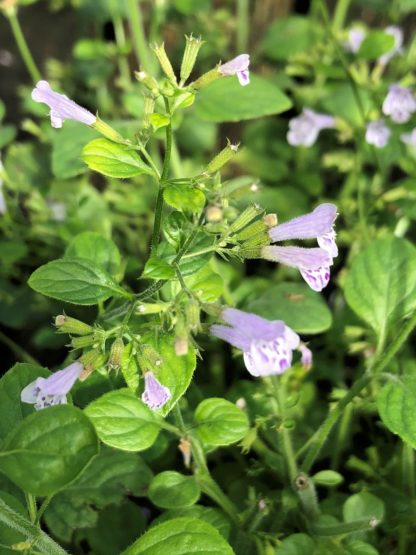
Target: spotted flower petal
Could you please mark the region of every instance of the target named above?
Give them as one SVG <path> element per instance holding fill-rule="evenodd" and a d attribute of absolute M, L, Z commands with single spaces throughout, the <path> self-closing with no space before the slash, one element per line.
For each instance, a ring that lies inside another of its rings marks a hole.
<path fill-rule="evenodd" d="M 226 63 L 220 65 L 218 69 L 221 75 L 226 76 L 231 76 L 236 75 L 238 79 L 240 84 L 244 86 L 250 83 L 249 75 L 249 71 L 250 57 L 248 54 L 242 54 Z"/>
<path fill-rule="evenodd" d="M 153 410 L 156 410 L 162 407 L 168 402 L 171 397 L 171 393 L 170 390 L 159 382 L 151 371 L 147 371 L 144 376 L 145 384 L 145 388 L 141 398 L 146 405 Z"/>

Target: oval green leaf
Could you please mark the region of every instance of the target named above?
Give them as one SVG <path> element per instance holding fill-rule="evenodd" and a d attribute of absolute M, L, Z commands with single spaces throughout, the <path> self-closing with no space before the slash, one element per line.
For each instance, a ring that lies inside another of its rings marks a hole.
<path fill-rule="evenodd" d="M 193 476 L 186 476 L 174 471 L 165 471 L 154 477 L 149 487 L 148 496 L 154 505 L 166 509 L 189 507 L 195 504 L 199 499 L 201 492 L 200 488 Z"/>
<path fill-rule="evenodd" d="M 369 518 L 375 518 L 379 521 L 383 520 L 385 510 L 383 501 L 376 496 L 366 491 L 362 491 L 349 497 L 345 502 L 343 506 L 343 514 L 345 522 L 352 522 L 363 519 Z"/>
<path fill-rule="evenodd" d="M 392 35 L 387 33 L 382 30 L 373 30 L 364 39 L 358 51 L 357 55 L 362 58 L 370 60 L 374 60 L 392 49 L 395 43 L 395 39 Z"/>
<path fill-rule="evenodd" d="M 120 253 L 117 247 L 113 241 L 104 237 L 100 233 L 89 231 L 85 231 L 75 236 L 69 244 L 65 252 L 65 257 L 72 257 L 81 258 L 89 260 L 106 271 L 111 275 L 117 274 L 121 261 Z"/>
<path fill-rule="evenodd" d="M 96 433 L 91 423 L 81 410 L 68 404 L 47 408 L 29 416 L 16 427 L 7 437 L 2 445 L 0 456 L 0 470 L 5 474 L 22 489 L 34 495 L 43 496 L 50 495 L 61 489 L 74 480 L 98 452 L 99 445 Z"/>
<path fill-rule="evenodd" d="M 174 184 L 170 184 L 165 188 L 163 193 L 166 203 L 180 211 L 199 212 L 204 207 L 205 201 L 205 194 L 199 189 L 194 187 L 190 187 L 186 185 Z"/>
<path fill-rule="evenodd" d="M 210 398 L 202 401 L 195 410 L 195 419 L 198 425 L 197 429 L 197 433 L 203 442 L 210 445 L 227 445 L 235 443 L 241 439 L 247 434 L 249 427 L 248 419 L 246 414 L 232 403 L 222 398 Z"/>
<path fill-rule="evenodd" d="M 128 389 L 120 389 L 108 393 L 95 400 L 85 408 L 85 412 L 93 423 L 99 437 L 103 443 L 115 448 L 127 451 L 142 451 L 152 446 L 158 436 L 160 429 L 156 415 Z"/>

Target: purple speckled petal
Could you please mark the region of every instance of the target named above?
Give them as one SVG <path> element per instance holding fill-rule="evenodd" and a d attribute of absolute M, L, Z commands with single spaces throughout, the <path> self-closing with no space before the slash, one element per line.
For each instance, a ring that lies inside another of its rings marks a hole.
<path fill-rule="evenodd" d="M 334 258 L 338 256 L 338 248 L 336 244 L 336 234 L 334 229 L 326 233 L 321 236 L 317 237 L 317 241 L 319 245 L 322 249 L 326 250 L 331 257 Z"/>
<path fill-rule="evenodd" d="M 232 76 L 237 74 L 241 72 L 247 71 L 250 63 L 250 56 L 247 54 L 242 54 L 219 66 L 219 72 L 224 76 Z"/>
<path fill-rule="evenodd" d="M 171 397 L 171 393 L 169 389 L 161 384 L 155 377 L 153 373 L 149 371 L 145 373 L 144 377 L 145 383 L 145 388 L 141 398 L 146 405 L 153 410 L 159 409 L 165 405 Z"/>
<path fill-rule="evenodd" d="M 281 374 L 291 366 L 292 360 L 292 352 L 284 337 L 280 337 L 271 342 L 263 341 L 253 341 L 249 351 L 244 351 L 244 361 L 247 369 L 252 376 L 267 376 Z"/>
<path fill-rule="evenodd" d="M 316 238 L 324 235 L 330 232 L 337 216 L 337 208 L 334 204 L 324 203 L 315 208 L 312 212 L 292 219 L 286 222 L 273 227 L 269 230 L 269 235 L 272 241 L 282 241 L 292 239 L 301 239 Z"/>
<path fill-rule="evenodd" d="M 36 384 L 43 393 L 47 395 L 66 395 L 70 390 L 81 373 L 83 369 L 83 365 L 79 362 L 75 362 L 64 369 L 56 372 L 46 379 L 41 377 L 36 380 Z"/>
<path fill-rule="evenodd" d="M 93 125 L 97 118 L 90 112 L 77 104 L 66 96 L 53 91 L 47 81 L 39 81 L 36 85 L 32 92 L 32 99 L 38 102 L 44 103 L 48 105 L 51 111 L 50 110 L 51 123 L 53 127 L 58 128 L 62 127 L 63 120 L 74 120 L 89 125 Z"/>
<path fill-rule="evenodd" d="M 300 273 L 309 286 L 315 291 L 319 292 L 326 287 L 329 281 L 330 277 L 330 270 L 329 266 L 324 266 L 317 269 L 300 269 Z"/>
<path fill-rule="evenodd" d="M 267 260 L 278 262 L 294 268 L 309 270 L 316 270 L 324 266 L 330 266 L 332 263 L 332 258 L 327 251 L 321 248 L 285 247 L 272 245 L 263 247 L 261 256 Z"/>
<path fill-rule="evenodd" d="M 237 72 L 237 74 L 236 74 L 239 81 L 240 85 L 245 86 L 249 84 L 250 83 L 249 72 L 248 70 L 244 70 L 246 71 Z"/>
<path fill-rule="evenodd" d="M 301 354 L 301 362 L 302 366 L 306 369 L 310 369 L 312 367 L 313 359 L 313 354 L 312 352 L 305 344 L 301 343 L 298 348 Z"/>

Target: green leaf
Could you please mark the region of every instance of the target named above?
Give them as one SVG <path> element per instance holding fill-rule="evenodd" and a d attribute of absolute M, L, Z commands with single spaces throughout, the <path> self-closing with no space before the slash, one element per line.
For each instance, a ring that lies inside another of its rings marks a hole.
<path fill-rule="evenodd" d="M 157 113 L 153 113 L 149 118 L 153 128 L 156 131 L 161 128 L 166 126 L 169 125 L 170 121 L 171 121 L 169 117 L 168 116 Z"/>
<path fill-rule="evenodd" d="M 294 534 L 286 538 L 279 547 L 278 551 L 279 555 L 310 555 L 315 554 L 315 544 L 311 537 L 307 535 L 302 533 L 297 533 L 299 534 Z"/>
<path fill-rule="evenodd" d="M 336 471 L 328 470 L 323 470 L 318 472 L 314 475 L 312 477 L 313 482 L 317 485 L 319 485 L 327 487 L 331 487 L 336 486 L 342 483 L 344 479 L 342 475 Z"/>
<path fill-rule="evenodd" d="M 208 264 L 198 271 L 185 278 L 185 283 L 198 297 L 201 301 L 210 303 L 215 302 L 220 298 L 224 288 L 224 283 L 222 277 L 217 273 L 211 270 Z"/>
<path fill-rule="evenodd" d="M 113 241 L 104 237 L 97 232 L 89 231 L 85 231 L 75 236 L 69 244 L 65 252 L 65 257 L 71 258 L 72 257 L 81 258 L 89 260 L 95 265 L 100 267 L 111 275 L 115 275 L 119 270 L 121 259 L 119 250 Z"/>
<path fill-rule="evenodd" d="M 276 19 L 267 30 L 262 45 L 264 51 L 266 55 L 275 60 L 284 60 L 296 53 L 309 51 L 313 46 L 316 40 L 316 30 L 314 30 L 312 20 L 305 17 L 297 16 L 290 16 Z"/>
<path fill-rule="evenodd" d="M 195 410 L 195 419 L 198 425 L 197 430 L 198 435 L 204 443 L 211 445 L 227 445 L 235 443 L 241 439 L 247 434 L 249 427 L 248 419 L 246 413 L 230 402 L 221 398 L 210 398 L 202 401 Z"/>
<path fill-rule="evenodd" d="M 52 406 L 29 416 L 11 431 L 3 443 L 0 454 L 0 470 L 4 473 L 23 490 L 38 496 L 45 496 L 53 494 L 64 487 L 76 478 L 98 452 L 98 440 L 93 426 L 81 410 L 69 405 Z"/>
<path fill-rule="evenodd" d="M 360 99 L 360 103 L 364 114 L 368 114 L 372 106 L 371 98 L 368 91 L 362 88 L 356 88 L 355 93 L 350 84 L 338 84 L 330 88 L 333 90 L 322 102 L 323 109 L 328 111 L 336 117 L 339 117 L 340 115 L 354 126 L 360 126 L 364 125 L 363 115 L 359 103 L 358 105 L 356 93 Z"/>
<path fill-rule="evenodd" d="M 200 189 L 178 184 L 171 184 L 165 187 L 163 194 L 166 203 L 180 211 L 200 212 L 204 206 L 205 202 L 205 195 Z"/>
<path fill-rule="evenodd" d="M 192 505 L 194 506 L 184 508 L 172 509 L 163 512 L 157 519 L 154 524 L 180 517 L 193 517 L 204 521 L 216 528 L 225 539 L 229 539 L 231 528 L 231 523 L 230 518 L 221 510 L 216 508 L 201 506 L 203 505 Z"/>
<path fill-rule="evenodd" d="M 375 518 L 379 521 L 383 520 L 385 510 L 383 501 L 369 492 L 364 491 L 350 496 L 345 502 L 343 506 L 343 514 L 345 522 L 352 522 L 363 519 L 369 518 Z"/>
<path fill-rule="evenodd" d="M 387 383 L 381 390 L 377 397 L 377 405 L 380 416 L 383 422 L 391 432 L 398 435 L 404 441 L 416 449 L 416 377 L 409 375 L 405 375 L 396 381 Z"/>
<path fill-rule="evenodd" d="M 349 541 L 346 546 L 346 551 L 347 549 L 346 555 L 379 555 L 379 552 L 371 545 L 360 540 L 355 539 Z"/>
<path fill-rule="evenodd" d="M 151 410 L 128 389 L 120 389 L 107 393 L 88 405 L 84 411 L 93 423 L 100 439 L 109 446 L 126 451 L 142 451 L 152 446 L 158 436 L 160 429 L 156 414 Z"/>
<path fill-rule="evenodd" d="M 374 60 L 392 49 L 395 44 L 395 40 L 393 36 L 381 30 L 375 30 L 368 33 L 364 39 L 358 51 L 357 55 L 362 58 L 370 60 Z"/>
<path fill-rule="evenodd" d="M 175 271 L 173 267 L 167 262 L 159 258 L 153 256 L 149 258 L 145 265 L 142 276 L 143 278 L 156 279 L 154 280 L 163 279 L 170 279 L 175 277 Z"/>
<path fill-rule="evenodd" d="M 136 354 L 133 350 L 133 342 L 131 342 L 125 346 L 122 356 L 121 367 L 121 372 L 125 380 L 127 385 L 132 392 L 136 394 L 138 389 L 139 383 L 139 369 Z"/>
<path fill-rule="evenodd" d="M 243 88 L 236 77 L 229 77 L 217 80 L 199 92 L 195 104 L 195 114 L 205 120 L 215 122 L 240 121 L 284 112 L 291 108 L 292 102 L 276 85 L 265 79 L 251 74 L 251 83 Z"/>
<path fill-rule="evenodd" d="M 416 309 L 416 248 L 404 239 L 391 236 L 373 241 L 368 247 L 355 258 L 345 281 L 345 293 L 346 299 L 351 308 L 365 321 L 371 326 L 380 338 L 385 339 L 389 331 L 394 329 L 400 321 Z"/>
<path fill-rule="evenodd" d="M 267 290 L 259 295 L 253 300 L 249 301 L 244 308 L 270 320 L 282 320 L 290 327 L 299 333 L 315 334 L 325 331 L 331 327 L 332 323 L 332 315 L 321 295 L 311 290 L 306 284 L 296 283 L 281 283 L 267 288 Z"/>
<path fill-rule="evenodd" d="M 67 179 L 83 173 L 88 169 L 81 157 L 83 147 L 98 134 L 95 130 L 87 126 L 80 126 L 78 122 L 67 121 L 60 131 L 54 131 L 52 135 L 52 172 L 55 177 L 63 179 Z"/>
<path fill-rule="evenodd" d="M 233 550 L 216 529 L 204 521 L 194 518 L 183 517 L 174 519 L 163 523 L 153 527 L 149 530 L 120 555 L 190 555 L 194 553 L 201 555 L 234 555 Z"/>
<path fill-rule="evenodd" d="M 196 365 L 196 357 L 194 349 L 190 346 L 187 354 L 182 356 L 177 356 L 174 347 L 174 338 L 166 334 L 156 342 L 153 336 L 149 336 L 145 342 L 152 346 L 160 356 L 161 364 L 152 369 L 157 379 L 166 387 L 170 390 L 172 397 L 158 412 L 164 416 L 168 414 L 173 407 L 186 391 L 191 381 Z"/>
<path fill-rule="evenodd" d="M 49 262 L 36 270 L 30 277 L 28 283 L 30 287 L 39 293 L 49 297 L 70 303 L 82 305 L 92 305 L 105 300 L 113 296 L 122 296 L 130 298 L 130 294 L 116 284 L 109 274 L 91 262 L 82 258 L 72 258 L 68 257 Z"/>
<path fill-rule="evenodd" d="M 193 476 L 186 476 L 174 471 L 165 471 L 155 476 L 152 481 L 149 488 L 148 496 L 154 505 L 166 509 L 188 507 L 194 505 L 199 499 L 201 492 L 198 484 Z"/>
<path fill-rule="evenodd" d="M 8 240 L 0 241 L 0 258 L 3 267 L 12 266 L 17 262 L 26 256 L 28 251 L 28 247 L 25 243 L 18 241 Z"/>
<path fill-rule="evenodd" d="M 123 178 L 127 178 L 143 174 L 153 175 L 153 170 L 143 162 L 139 155 L 130 147 L 126 145 L 118 144 L 104 138 L 100 138 L 92 141 L 85 146 L 83 150 L 82 157 L 89 167 L 91 169 L 110 177 Z"/>
<path fill-rule="evenodd" d="M 33 406 L 26 403 L 21 403 L 20 398 L 21 391 L 29 384 L 34 381 L 39 377 L 48 378 L 51 374 L 49 370 L 33 364 L 25 363 L 17 363 L 8 371 L 4 374 L 0 380 L 0 439 L 4 439 L 11 430 L 21 422 L 27 416 L 33 413 Z"/>

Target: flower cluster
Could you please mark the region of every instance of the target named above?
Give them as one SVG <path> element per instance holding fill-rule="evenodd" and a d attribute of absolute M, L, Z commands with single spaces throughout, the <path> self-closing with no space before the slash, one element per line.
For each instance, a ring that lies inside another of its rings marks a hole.
<path fill-rule="evenodd" d="M 289 129 L 287 135 L 287 140 L 290 145 L 295 146 L 301 146 L 310 147 L 315 143 L 321 130 L 335 127 L 335 119 L 331 116 L 315 112 L 313 110 L 304 108 L 301 115 L 291 119 L 289 122 Z"/>

